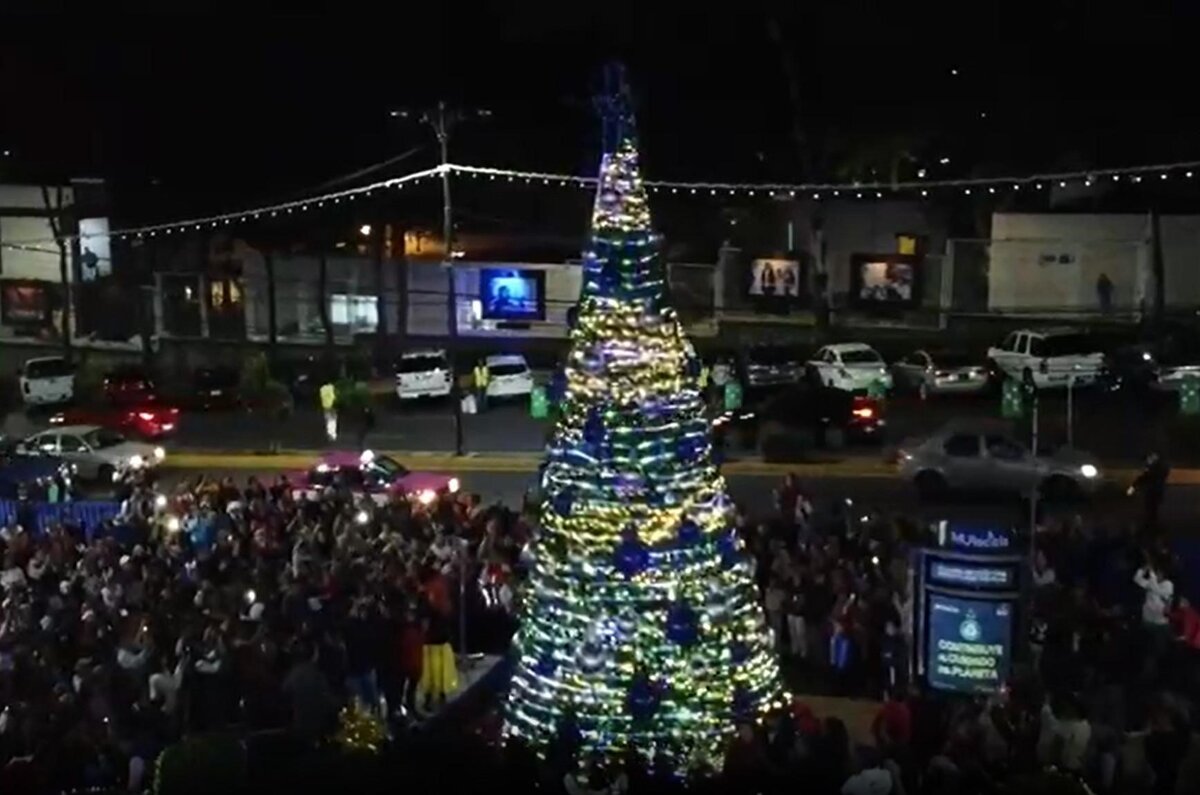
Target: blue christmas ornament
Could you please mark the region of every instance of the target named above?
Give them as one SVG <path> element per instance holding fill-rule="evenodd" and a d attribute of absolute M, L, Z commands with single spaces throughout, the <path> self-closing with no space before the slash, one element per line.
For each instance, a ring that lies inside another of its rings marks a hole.
<path fill-rule="evenodd" d="M 741 553 L 738 547 L 736 535 L 734 531 L 731 529 L 717 538 L 716 545 L 721 558 L 722 566 L 726 569 L 731 569 L 741 560 Z"/>
<path fill-rule="evenodd" d="M 747 644 L 741 641 L 737 641 L 732 644 L 730 649 L 731 657 L 731 661 L 735 664 L 740 664 L 746 662 L 749 658 L 750 654 L 750 650 Z"/>
<path fill-rule="evenodd" d="M 554 495 L 552 499 L 552 507 L 557 514 L 563 517 L 569 517 L 572 512 L 575 498 L 574 489 L 566 488 Z"/>
<path fill-rule="evenodd" d="M 639 540 L 635 534 L 630 534 L 617 545 L 614 556 L 614 566 L 623 576 L 632 577 L 645 570 L 649 563 L 649 549 Z"/>
<path fill-rule="evenodd" d="M 583 432 L 584 441 L 591 445 L 598 446 L 604 441 L 605 433 L 605 425 L 603 417 L 596 408 L 590 409 L 584 425 Z"/>
<path fill-rule="evenodd" d="M 658 709 L 661 698 L 661 688 L 644 674 L 637 674 L 631 683 L 627 696 L 627 707 L 633 719 L 638 722 L 644 722 L 652 718 Z"/>
<path fill-rule="evenodd" d="M 680 546 L 684 547 L 688 547 L 696 545 L 702 540 L 703 536 L 702 530 L 696 522 L 690 519 L 684 519 L 679 527 L 677 535 L 677 540 Z"/>
<path fill-rule="evenodd" d="M 605 357 L 603 351 L 590 351 L 583 354 L 581 361 L 581 366 L 584 371 L 592 375 L 598 375 L 605 369 Z"/>
<path fill-rule="evenodd" d="M 547 654 L 538 659 L 533 669 L 537 675 L 544 677 L 549 677 L 553 676 L 559 666 L 551 654 Z"/>
<path fill-rule="evenodd" d="M 676 452 L 679 458 L 685 463 L 689 463 L 695 460 L 702 453 L 703 447 L 703 443 L 702 439 L 689 435 L 679 439 L 676 446 Z"/>
<path fill-rule="evenodd" d="M 666 633 L 667 639 L 676 644 L 685 647 L 693 645 L 697 641 L 699 624 L 698 617 L 694 609 L 685 601 L 679 601 L 669 609 L 667 616 Z"/>

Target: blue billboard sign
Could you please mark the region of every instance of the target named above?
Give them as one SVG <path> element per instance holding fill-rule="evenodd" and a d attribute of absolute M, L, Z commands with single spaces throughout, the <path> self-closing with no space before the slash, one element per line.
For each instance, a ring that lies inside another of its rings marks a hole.
<path fill-rule="evenodd" d="M 932 592 L 928 594 L 926 648 L 926 671 L 929 684 L 936 689 L 964 693 L 993 693 L 1007 681 L 1011 667 L 1013 635 L 1013 604 L 1009 601 L 965 598 Z"/>

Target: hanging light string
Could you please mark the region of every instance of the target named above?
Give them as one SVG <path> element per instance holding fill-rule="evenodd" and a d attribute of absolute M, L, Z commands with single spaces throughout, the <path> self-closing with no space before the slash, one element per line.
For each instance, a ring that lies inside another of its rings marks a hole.
<path fill-rule="evenodd" d="M 328 204 L 338 204 L 343 200 L 352 200 L 372 195 L 376 191 L 401 188 L 415 182 L 439 176 L 447 169 L 444 165 L 376 182 L 370 184 L 295 200 L 243 210 L 183 220 L 118 229 L 103 233 L 72 234 L 55 237 L 0 243 L 2 247 L 29 250 L 37 250 L 36 246 L 78 239 L 82 240 L 93 237 L 116 239 L 139 238 L 186 231 L 193 231 L 257 219 L 274 217 L 321 208 Z"/>
<path fill-rule="evenodd" d="M 772 196 L 809 194 L 811 198 L 882 198 L 885 194 L 916 193 L 924 197 L 934 190 L 956 190 L 964 194 L 995 194 L 1002 190 L 1041 189 L 1081 184 L 1088 186 L 1104 181 L 1140 183 L 1144 179 L 1168 180 L 1173 173 L 1190 180 L 1200 169 L 1200 160 L 1170 163 L 1001 177 L 902 181 L 896 182 L 800 183 L 744 183 L 701 181 L 647 180 L 643 183 L 651 192 L 699 195 Z M 0 247 L 21 250 L 40 250 L 36 247 L 95 237 L 118 239 L 141 238 L 214 228 L 235 223 L 308 211 L 372 195 L 377 191 L 400 188 L 412 183 L 439 177 L 445 172 L 479 178 L 592 188 L 597 184 L 597 178 L 550 172 L 531 171 L 453 164 L 446 164 L 357 187 L 249 209 L 183 220 L 118 229 L 103 233 L 74 234 L 38 239 L 0 242 Z"/>
<path fill-rule="evenodd" d="M 1027 185 L 1039 189 L 1054 185 L 1065 187 L 1072 183 L 1091 184 L 1105 180 L 1118 182 L 1124 179 L 1139 183 L 1143 177 L 1157 175 L 1160 180 L 1166 180 L 1172 172 L 1182 172 L 1181 176 L 1190 179 L 1200 167 L 1200 160 L 1170 163 L 1064 172 L 1039 173 L 1017 176 L 886 182 L 812 183 L 743 183 L 696 181 L 645 180 L 644 184 L 653 191 L 662 191 L 738 195 L 819 193 L 833 196 L 861 194 L 865 195 L 958 188 L 969 194 L 973 188 L 1019 188 Z M 558 173 L 529 171 L 450 164 L 450 171 L 491 180 L 504 179 L 511 181 L 592 187 L 596 184 L 597 178 Z"/>

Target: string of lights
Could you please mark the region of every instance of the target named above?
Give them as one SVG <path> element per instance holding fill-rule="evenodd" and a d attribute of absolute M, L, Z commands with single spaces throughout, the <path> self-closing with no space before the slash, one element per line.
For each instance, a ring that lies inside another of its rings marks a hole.
<path fill-rule="evenodd" d="M 378 191 L 403 188 L 413 183 L 440 176 L 445 167 L 439 166 L 361 186 L 249 209 L 175 221 L 117 229 L 102 233 L 74 234 L 48 238 L 3 242 L 0 246 L 17 249 L 43 245 L 94 237 L 105 237 L 113 239 L 145 238 L 216 227 L 263 218 L 271 218 L 323 208 L 328 204 L 334 205 L 374 195 Z"/>
<path fill-rule="evenodd" d="M 1200 170 L 1200 160 L 1155 164 L 994 177 L 858 182 L 786 183 L 648 180 L 642 184 L 652 193 L 719 196 L 756 196 L 866 199 L 909 194 L 922 197 L 953 192 L 963 195 L 996 195 L 1003 192 L 1036 191 L 1073 186 L 1089 187 L 1104 182 L 1140 184 L 1144 181 L 1192 180 Z M 454 164 L 446 164 L 361 186 L 253 208 L 181 220 L 116 229 L 105 233 L 73 234 L 60 237 L 0 242 L 0 248 L 36 250 L 38 246 L 93 237 L 116 239 L 146 238 L 216 228 L 232 224 L 308 212 L 332 204 L 368 197 L 380 192 L 440 177 L 443 172 L 492 181 L 594 188 L 598 178 L 570 174 Z"/>
<path fill-rule="evenodd" d="M 765 183 L 693 181 L 647 180 L 643 184 L 652 192 L 660 192 L 720 195 L 790 195 L 812 194 L 812 198 L 835 197 L 879 198 L 886 194 L 915 192 L 926 195 L 935 190 L 956 189 L 969 196 L 974 191 L 996 194 L 1000 189 L 1019 190 L 1023 188 L 1042 189 L 1082 184 L 1086 186 L 1104 181 L 1140 183 L 1145 177 L 1165 181 L 1174 176 L 1191 180 L 1200 169 L 1199 160 L 1159 164 L 1077 171 L 1038 173 L 1013 176 L 949 179 L 923 179 L 892 182 L 790 183 Z M 592 189 L 598 178 L 564 174 L 451 164 L 449 168 L 455 173 L 492 180 L 522 181 L 527 184 L 570 185 Z"/>

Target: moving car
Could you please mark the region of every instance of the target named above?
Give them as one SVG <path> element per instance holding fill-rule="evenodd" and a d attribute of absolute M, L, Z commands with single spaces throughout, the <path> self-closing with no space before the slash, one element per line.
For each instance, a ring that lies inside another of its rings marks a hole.
<path fill-rule="evenodd" d="M 370 495 L 376 503 L 385 504 L 394 498 L 410 498 L 427 505 L 435 501 L 440 494 L 456 493 L 461 485 L 458 478 L 440 473 L 411 471 L 393 458 L 385 455 L 378 455 L 369 450 L 361 453 L 348 451 L 330 451 L 323 453 L 311 468 L 291 478 L 296 487 L 296 496 L 318 497 L 324 489 L 337 486 L 347 488 L 356 493 Z"/>
<path fill-rule="evenodd" d="M 777 461 L 797 460 L 812 448 L 839 449 L 848 441 L 879 442 L 885 436 L 886 422 L 882 401 L 843 390 L 809 383 L 801 383 L 787 388 L 765 399 L 757 407 L 724 413 L 714 420 L 714 443 L 727 448 L 731 442 L 745 449 L 761 449 L 764 459 Z"/>
<path fill-rule="evenodd" d="M 804 372 L 803 356 L 796 349 L 774 346 L 753 346 L 746 352 L 742 361 L 743 383 L 747 391 L 758 388 L 793 384 L 800 381 Z"/>
<path fill-rule="evenodd" d="M 892 387 L 892 376 L 880 354 L 868 344 L 850 342 L 824 346 L 813 355 L 807 364 L 809 377 L 822 385 L 850 391 L 867 390 L 877 381 L 885 391 Z"/>
<path fill-rule="evenodd" d="M 489 373 L 487 388 L 487 395 L 492 398 L 530 395 L 534 385 L 533 376 L 524 356 L 517 354 L 511 355 L 494 355 L 486 357 L 485 364 Z"/>
<path fill-rule="evenodd" d="M 976 394 L 986 391 L 991 383 L 988 368 L 967 354 L 938 351 L 916 350 L 894 363 L 891 368 L 895 388 L 915 392 L 923 399 L 936 395 L 963 394 Z"/>
<path fill-rule="evenodd" d="M 992 493 L 1026 496 L 1037 489 L 1042 497 L 1061 499 L 1093 494 L 1102 482 L 1100 464 L 1088 454 L 1064 448 L 1049 456 L 1035 455 L 1015 439 L 1010 425 L 1001 421 L 971 420 L 950 422 L 928 437 L 907 440 L 901 444 L 897 456 L 901 476 L 914 484 L 923 498 L 934 498 L 954 492 L 975 493 Z"/>
<path fill-rule="evenodd" d="M 70 401 L 74 397 L 75 377 L 75 370 L 62 356 L 30 358 L 18 372 L 20 391 L 24 403 L 29 406 L 53 405 Z"/>
<path fill-rule="evenodd" d="M 165 452 L 162 447 L 131 441 L 118 432 L 93 425 L 71 425 L 47 430 L 29 437 L 18 445 L 18 452 L 36 452 L 57 456 L 74 465 L 80 477 L 101 482 L 113 482 L 129 472 L 156 467 L 164 460 Z"/>
<path fill-rule="evenodd" d="M 105 405 L 69 408 L 50 417 L 50 424 L 56 426 L 93 425 L 149 440 L 159 439 L 175 434 L 179 425 L 180 409 L 150 397 L 141 403 L 122 405 Z"/>
<path fill-rule="evenodd" d="M 1031 380 L 1038 389 L 1093 385 L 1097 382 L 1104 367 L 1104 345 L 1100 340 L 1076 329 L 1064 328 L 1050 328 L 1038 330 L 1026 329 L 1011 332 L 1000 346 L 989 348 L 987 353 L 988 363 L 994 379 L 1012 378 L 1027 382 Z"/>
<path fill-rule="evenodd" d="M 430 350 L 405 351 L 395 362 L 396 396 L 403 401 L 424 397 L 444 397 L 449 395 L 452 387 L 453 369 L 444 350 Z"/>

